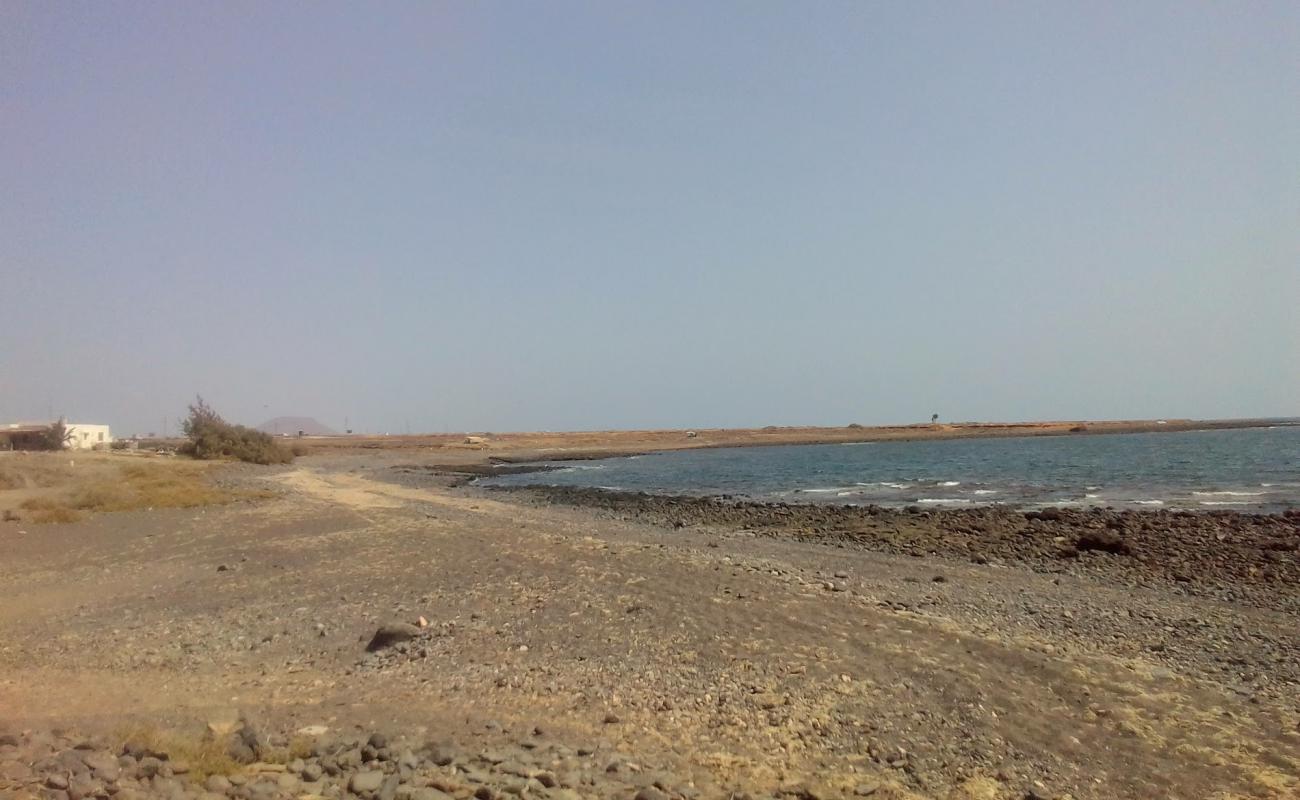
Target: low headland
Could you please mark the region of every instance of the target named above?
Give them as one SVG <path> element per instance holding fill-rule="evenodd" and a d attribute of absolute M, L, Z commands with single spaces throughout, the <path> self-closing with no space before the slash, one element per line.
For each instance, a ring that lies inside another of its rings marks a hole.
<path fill-rule="evenodd" d="M 449 464 L 502 462 L 515 463 L 544 460 L 583 460 L 684 449 L 934 440 L 968 438 L 1089 435 L 1151 433 L 1268 427 L 1280 423 L 1274 419 L 1244 419 L 1210 420 L 1171 419 L 1167 420 L 1142 420 L 942 423 L 882 426 L 851 424 L 841 427 L 809 426 L 768 426 L 760 428 L 741 428 L 482 433 L 456 434 L 307 436 L 293 440 L 305 451 L 344 452 L 379 450 L 431 450 L 449 454 Z"/>

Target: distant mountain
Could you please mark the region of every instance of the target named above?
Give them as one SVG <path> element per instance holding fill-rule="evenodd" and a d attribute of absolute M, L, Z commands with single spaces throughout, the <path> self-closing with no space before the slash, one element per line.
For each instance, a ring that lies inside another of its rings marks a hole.
<path fill-rule="evenodd" d="M 272 419 L 258 426 L 258 430 L 275 435 L 283 434 L 296 435 L 300 430 L 306 435 L 337 435 L 337 432 L 329 428 L 313 418 L 285 416 Z"/>

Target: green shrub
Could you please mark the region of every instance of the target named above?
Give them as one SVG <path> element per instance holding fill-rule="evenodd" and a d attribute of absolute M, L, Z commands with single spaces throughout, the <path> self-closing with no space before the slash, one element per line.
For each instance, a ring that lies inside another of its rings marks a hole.
<path fill-rule="evenodd" d="M 189 406 L 189 416 L 183 425 L 183 431 L 188 440 L 179 448 L 179 452 L 200 459 L 232 459 L 264 465 L 287 463 L 293 460 L 293 453 L 276 443 L 270 435 L 244 426 L 228 423 L 198 396 L 196 404 Z"/>

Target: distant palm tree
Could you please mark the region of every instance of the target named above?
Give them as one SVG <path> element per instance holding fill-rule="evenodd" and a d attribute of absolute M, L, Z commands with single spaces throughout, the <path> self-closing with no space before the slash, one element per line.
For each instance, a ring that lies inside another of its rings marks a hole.
<path fill-rule="evenodd" d="M 931 418 L 932 424 L 934 424 L 938 422 L 939 416 L 937 413 L 933 413 Z"/>
<path fill-rule="evenodd" d="M 68 428 L 65 418 L 61 417 L 56 421 L 50 424 L 48 428 L 40 433 L 40 442 L 39 449 L 55 451 L 65 449 L 73 437 L 73 432 Z"/>

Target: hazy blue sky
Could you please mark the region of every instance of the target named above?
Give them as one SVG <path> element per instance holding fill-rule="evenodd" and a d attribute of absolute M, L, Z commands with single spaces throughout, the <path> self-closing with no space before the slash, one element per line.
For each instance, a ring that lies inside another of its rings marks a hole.
<path fill-rule="evenodd" d="M 870 423 L 978 419 L 1300 415 L 1300 3 L 382 3 L 9 3 L 0 16 L 0 421 L 62 413 L 129 432 L 157 430 L 198 392 L 238 422 L 296 413 L 372 431 Z"/>

